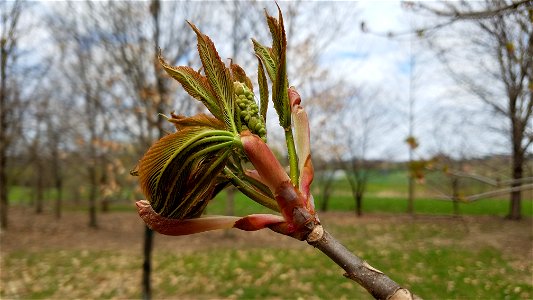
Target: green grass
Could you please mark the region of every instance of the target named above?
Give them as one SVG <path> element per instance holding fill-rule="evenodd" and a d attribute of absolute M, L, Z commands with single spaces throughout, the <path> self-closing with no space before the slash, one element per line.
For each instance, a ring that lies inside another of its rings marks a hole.
<path fill-rule="evenodd" d="M 371 171 L 365 196 L 363 202 L 363 213 L 405 213 L 407 209 L 407 176 L 405 171 L 398 170 L 390 171 Z M 453 213 L 453 202 L 434 199 L 428 185 L 416 185 L 417 195 L 414 204 L 415 213 L 422 214 L 448 215 Z M 509 201 L 505 199 L 483 199 L 470 203 L 459 203 L 459 214 L 470 215 L 494 215 L 503 216 L 507 214 L 509 209 Z M 354 211 L 355 207 L 354 201 L 351 195 L 349 183 L 345 178 L 341 177 L 333 183 L 333 191 L 328 210 L 335 211 Z M 235 201 L 235 215 L 247 215 L 253 213 L 266 213 L 270 211 L 245 197 L 240 192 L 236 192 Z M 32 197 L 32 191 L 29 187 L 14 186 L 9 188 L 10 204 L 29 204 Z M 221 192 L 209 205 L 207 211 L 211 214 L 226 214 L 226 192 Z M 523 194 L 522 210 L 523 216 L 533 216 L 533 206 L 532 191 Z M 67 199 L 72 199 L 73 195 L 68 193 L 67 188 L 64 196 L 65 210 L 86 210 L 86 204 L 85 196 L 81 195 L 80 205 L 73 205 Z M 128 201 L 113 201 L 109 207 L 111 211 L 131 211 L 135 209 L 133 200 Z M 45 205 L 49 207 L 53 206 L 55 194 L 54 189 L 47 189 L 45 194 L 46 198 Z M 131 187 L 125 187 L 118 199 L 133 199 Z M 320 194 L 317 190 L 320 185 L 314 184 L 314 192 L 317 209 L 321 207 Z"/>
<path fill-rule="evenodd" d="M 459 203 L 459 210 L 460 214 L 469 215 L 494 215 L 503 216 L 507 214 L 509 207 L 509 201 L 502 199 L 483 199 L 470 203 Z M 405 213 L 407 209 L 407 198 L 389 197 L 385 198 L 381 197 L 365 197 L 363 200 L 363 213 Z M 414 207 L 415 213 L 422 214 L 429 214 L 444 215 L 453 214 L 453 202 L 435 199 L 421 198 L 417 198 L 414 202 Z M 334 211 L 355 211 L 355 202 L 351 196 L 335 196 L 330 201 L 329 210 Z M 533 200 L 529 199 L 523 199 L 522 204 L 522 214 L 525 216 L 533 216 Z M 319 208 L 321 203 L 319 198 L 316 204 Z"/>
<path fill-rule="evenodd" d="M 470 203 L 460 203 L 459 208 L 460 214 L 469 215 L 489 215 L 506 216 L 508 209 L 509 201 L 501 199 L 485 199 Z M 363 201 L 363 213 L 405 213 L 407 209 L 407 201 L 405 198 L 391 197 L 385 198 L 381 197 L 366 197 Z M 424 214 L 447 215 L 453 214 L 453 209 L 452 202 L 442 200 L 419 198 L 414 201 L 415 214 Z M 235 215 L 243 216 L 254 213 L 266 213 L 271 212 L 269 209 L 265 208 L 237 192 L 235 196 L 234 207 L 235 205 Z M 353 198 L 348 195 L 344 196 L 335 196 L 331 198 L 329 206 L 329 211 L 354 211 L 355 205 Z M 208 206 L 207 211 L 210 214 L 226 214 L 226 207 L 225 192 L 221 192 Z M 533 216 L 533 200 L 529 199 L 522 200 L 522 212 L 524 216 Z M 316 199 L 316 206 L 320 208 L 321 204 L 320 199 Z"/>
<path fill-rule="evenodd" d="M 490 243 L 470 244 L 463 242 L 469 238 L 469 229 L 447 223 L 389 223 L 363 223 L 356 226 L 330 225 L 330 231 L 358 254 L 425 299 L 530 299 L 533 295 L 533 287 L 531 283 L 531 267 L 516 267 L 519 259 L 506 256 L 498 249 L 491 247 Z M 280 248 L 275 243 L 263 248 L 251 246 L 240 249 L 227 248 L 181 252 L 164 250 L 154 253 L 153 291 L 156 299 L 168 298 L 205 299 L 219 298 L 248 299 L 371 299 L 367 292 L 356 284 L 344 278 L 341 269 L 312 247 Z M 141 257 L 127 252 L 111 251 L 48 250 L 39 252 L 23 251 L 7 254 L 2 260 L 2 284 L 0 290 L 0 297 L 19 299 L 75 298 L 107 299 L 112 298 L 139 298 Z"/>

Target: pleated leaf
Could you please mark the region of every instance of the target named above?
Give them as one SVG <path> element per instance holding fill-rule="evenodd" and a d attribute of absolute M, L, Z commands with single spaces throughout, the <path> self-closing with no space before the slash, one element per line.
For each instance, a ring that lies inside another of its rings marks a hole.
<path fill-rule="evenodd" d="M 256 56 L 261 60 L 272 82 L 275 80 L 277 72 L 277 61 L 272 57 L 270 48 L 267 47 L 252 39 Z"/>
<path fill-rule="evenodd" d="M 199 55 L 209 83 L 215 93 L 218 100 L 219 106 L 222 110 L 226 126 L 235 133 L 238 132 L 234 122 L 235 106 L 234 101 L 233 83 L 231 80 L 231 76 L 230 71 L 221 60 L 215 47 L 214 44 L 208 36 L 204 34 L 193 24 L 188 23 L 197 35 Z"/>
<path fill-rule="evenodd" d="M 269 96 L 268 85 L 267 79 L 265 74 L 263 64 L 260 58 L 258 56 L 258 79 L 260 102 L 260 113 L 264 121 L 266 122 L 267 111 L 268 109 L 268 100 Z"/>
<path fill-rule="evenodd" d="M 167 74 L 177 80 L 182 85 L 186 92 L 194 98 L 202 102 L 214 116 L 221 120 L 224 120 L 222 111 L 219 107 L 217 98 L 206 77 L 201 75 L 200 73 L 189 67 L 181 66 L 174 67 L 170 65 L 159 55 L 159 60 Z"/>
<path fill-rule="evenodd" d="M 156 142 L 146 153 L 139 163 L 139 178 L 142 191 L 156 212 L 167 218 L 180 219 L 195 217 L 201 215 L 207 204 L 214 196 L 217 191 L 222 179 L 219 175 L 223 169 L 232 150 L 234 135 L 230 132 L 205 126 L 191 126 L 169 135 Z"/>
<path fill-rule="evenodd" d="M 272 38 L 272 57 L 276 58 L 280 57 L 281 46 L 282 38 L 282 34 L 280 28 L 280 24 L 277 19 L 272 16 L 268 15 L 269 14 L 265 11 L 268 27 L 269 27 Z"/>
<path fill-rule="evenodd" d="M 278 113 L 280 125 L 284 128 L 288 128 L 291 126 L 290 109 L 288 94 L 288 85 L 286 69 L 286 45 L 287 43 L 283 20 L 280 10 L 278 6 L 279 16 L 279 20 L 275 21 L 273 17 L 268 16 L 268 22 L 271 32 L 276 32 L 273 35 L 273 43 L 272 52 L 275 56 L 279 66 L 276 69 L 276 75 L 273 81 L 272 93 L 272 97 L 277 114 Z M 278 26 L 275 29 L 274 26 Z"/>

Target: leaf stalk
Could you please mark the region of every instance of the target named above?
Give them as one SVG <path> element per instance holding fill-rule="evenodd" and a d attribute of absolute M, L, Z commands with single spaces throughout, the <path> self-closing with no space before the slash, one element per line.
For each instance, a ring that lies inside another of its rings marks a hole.
<path fill-rule="evenodd" d="M 299 180 L 298 159 L 292 129 L 293 128 L 289 127 L 284 129 L 287 149 L 288 153 L 288 157 L 290 169 L 290 179 L 294 186 L 299 186 Z"/>

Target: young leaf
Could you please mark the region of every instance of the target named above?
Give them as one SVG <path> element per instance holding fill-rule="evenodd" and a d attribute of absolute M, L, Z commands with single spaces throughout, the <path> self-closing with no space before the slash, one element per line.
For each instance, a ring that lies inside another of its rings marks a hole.
<path fill-rule="evenodd" d="M 278 5 L 278 12 L 279 18 L 278 23 L 279 39 L 279 45 L 272 45 L 279 47 L 279 55 L 277 73 L 275 84 L 273 86 L 273 101 L 279 116 L 280 124 L 283 128 L 289 128 L 291 125 L 291 115 L 288 94 L 288 82 L 286 70 L 286 50 L 287 42 L 283 19 L 280 9 Z"/>
<path fill-rule="evenodd" d="M 231 80 L 231 75 L 229 70 L 221 60 L 215 47 L 214 44 L 208 36 L 204 34 L 193 24 L 188 23 L 197 35 L 199 55 L 209 83 L 215 93 L 218 100 L 219 106 L 222 109 L 226 126 L 235 133 L 237 133 L 237 129 L 234 120 L 235 109 L 234 98 L 233 83 Z"/>
<path fill-rule="evenodd" d="M 233 64 L 235 63 L 231 62 L 230 67 L 232 75 L 232 80 L 233 82 L 237 81 L 245 84 L 249 89 L 253 91 L 253 86 L 251 81 L 247 76 L 244 70 L 237 64 Z"/>
<path fill-rule="evenodd" d="M 280 28 L 280 24 L 277 19 L 272 16 L 269 15 L 265 9 L 265 14 L 267 21 L 268 26 L 270 30 L 272 38 L 272 58 L 276 58 L 280 57 L 282 34 Z"/>
<path fill-rule="evenodd" d="M 159 55 L 159 60 L 165 71 L 182 85 L 186 92 L 194 98 L 202 102 L 214 116 L 222 121 L 224 120 L 222 112 L 219 107 L 217 98 L 208 82 L 207 78 L 190 67 L 182 66 L 174 67 L 170 65 Z"/>
<path fill-rule="evenodd" d="M 274 81 L 277 73 L 277 63 L 271 55 L 271 51 L 268 47 L 264 46 L 258 42 L 256 40 L 252 39 L 256 56 L 261 60 L 268 74 L 271 81 Z"/>
<path fill-rule="evenodd" d="M 268 85 L 263 66 L 261 59 L 258 56 L 258 82 L 260 94 L 260 114 L 265 122 L 266 122 L 267 111 L 268 107 L 268 98 L 269 96 Z"/>
<path fill-rule="evenodd" d="M 311 159 L 310 142 L 310 131 L 307 113 L 300 104 L 301 100 L 300 96 L 292 86 L 288 91 L 288 96 L 291 104 L 292 118 L 295 136 L 295 144 L 298 158 L 299 180 L 299 189 L 307 200 L 309 201 L 311 196 L 310 190 L 310 186 L 313 180 L 314 172 Z M 308 205 L 310 208 L 312 205 Z"/>
<path fill-rule="evenodd" d="M 284 222 L 283 217 L 269 214 L 253 214 L 245 217 L 223 216 L 208 216 L 196 218 L 181 220 L 167 218 L 155 212 L 148 201 L 141 200 L 136 202 L 138 213 L 143 220 L 152 230 L 165 235 L 177 236 L 193 234 L 208 231 L 214 230 L 235 228 L 246 231 L 254 231 L 278 225 Z"/>
<path fill-rule="evenodd" d="M 257 55 L 262 61 L 272 82 L 272 99 L 279 118 L 280 125 L 287 130 L 291 125 L 290 107 L 287 94 L 288 84 L 286 70 L 286 45 L 287 43 L 283 20 L 280 10 L 278 6 L 279 17 L 279 21 L 266 13 L 267 22 L 272 36 L 272 48 L 269 49 L 254 41 L 254 49 Z"/>
<path fill-rule="evenodd" d="M 221 183 L 219 175 L 223 169 L 234 144 L 234 135 L 230 132 L 209 127 L 196 127 L 186 127 L 186 128 L 162 138 L 148 150 L 139 163 L 139 178 L 142 190 L 156 212 L 168 218 L 181 219 L 198 216 L 203 212 L 207 203 L 214 195 L 217 186 Z"/>

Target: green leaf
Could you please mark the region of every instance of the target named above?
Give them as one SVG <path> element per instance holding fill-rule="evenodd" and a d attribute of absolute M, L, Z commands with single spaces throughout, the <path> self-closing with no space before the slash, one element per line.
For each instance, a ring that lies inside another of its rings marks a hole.
<path fill-rule="evenodd" d="M 267 15 L 268 19 L 269 27 L 271 27 L 271 32 L 274 31 L 272 26 L 277 25 L 277 29 L 275 31 L 279 36 L 273 34 L 273 43 L 272 52 L 278 57 L 274 58 L 278 61 L 278 66 L 276 70 L 276 76 L 274 81 L 273 79 L 272 95 L 274 106 L 278 114 L 280 125 L 287 130 L 291 125 L 291 117 L 290 106 L 288 96 L 288 83 L 286 69 L 286 45 L 287 43 L 283 20 L 280 10 L 278 6 L 279 16 L 279 21 L 275 22 L 273 18 Z"/>
<path fill-rule="evenodd" d="M 207 204 L 214 196 L 219 186 L 225 180 L 220 175 L 235 144 L 235 135 L 230 132 L 207 126 L 191 126 L 162 138 L 148 150 L 139 163 L 139 178 L 142 191 L 156 212 L 167 218 L 182 219 L 200 216 Z"/>
<path fill-rule="evenodd" d="M 272 38 L 272 58 L 276 58 L 280 57 L 281 46 L 282 40 L 282 35 L 280 27 L 280 24 L 277 19 L 271 16 L 265 11 L 268 26 L 270 30 Z"/>
<path fill-rule="evenodd" d="M 222 112 L 219 106 L 217 98 L 206 77 L 189 67 L 181 66 L 174 67 L 170 65 L 159 55 L 159 60 L 165 71 L 182 85 L 186 92 L 194 98 L 202 102 L 214 116 L 222 121 L 224 120 Z"/>
<path fill-rule="evenodd" d="M 260 102 L 260 113 L 264 121 L 266 122 L 267 111 L 268 107 L 268 101 L 269 95 L 267 78 L 266 78 L 263 65 L 261 60 L 258 56 L 258 79 Z"/>
<path fill-rule="evenodd" d="M 280 125 L 287 130 L 291 125 L 290 106 L 288 96 L 288 83 L 286 69 L 286 49 L 287 43 L 283 20 L 280 8 L 278 5 L 279 20 L 271 16 L 266 13 L 267 22 L 272 36 L 272 47 L 268 48 L 253 40 L 255 54 L 260 60 L 264 68 L 272 81 L 272 100 L 279 118 Z"/>
<path fill-rule="evenodd" d="M 276 76 L 277 70 L 277 63 L 271 55 L 271 53 L 270 48 L 264 46 L 258 42 L 256 40 L 252 39 L 256 56 L 260 58 L 268 74 L 271 81 L 274 81 Z"/>
<path fill-rule="evenodd" d="M 235 103 L 233 88 L 230 71 L 221 60 L 215 47 L 214 44 L 208 36 L 204 34 L 193 24 L 189 22 L 188 23 L 197 35 L 199 55 L 207 77 L 208 82 L 215 93 L 219 103 L 219 107 L 222 109 L 226 126 L 235 133 L 237 133 L 237 129 L 234 122 L 235 106 L 234 101 Z"/>

